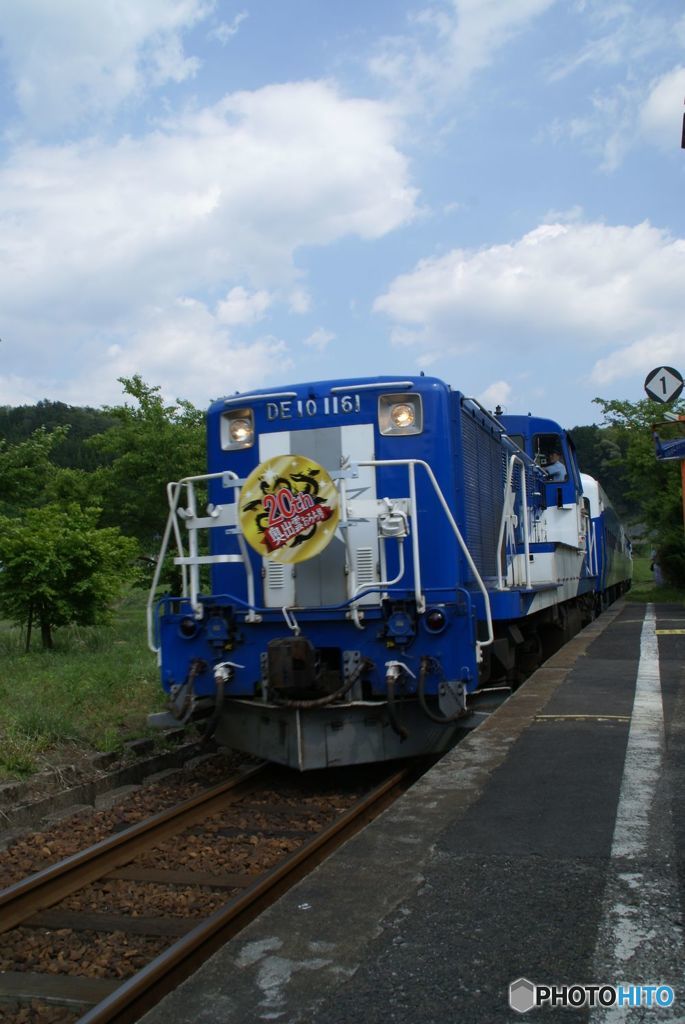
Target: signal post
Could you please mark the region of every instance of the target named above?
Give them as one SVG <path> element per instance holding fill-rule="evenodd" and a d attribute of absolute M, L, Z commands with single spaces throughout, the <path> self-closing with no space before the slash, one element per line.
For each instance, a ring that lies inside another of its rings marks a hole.
<path fill-rule="evenodd" d="M 672 367 L 664 366 L 653 369 L 647 376 L 644 385 L 647 396 L 652 400 L 664 404 L 669 404 L 677 400 L 683 391 L 684 381 L 680 372 Z M 656 458 L 663 461 L 679 459 L 681 467 L 681 496 L 683 512 L 683 521 L 685 529 L 685 437 L 662 441 L 657 432 L 660 426 L 671 423 L 685 423 L 685 416 L 669 412 L 665 412 L 663 421 L 652 426 L 653 437 L 656 451 Z"/>

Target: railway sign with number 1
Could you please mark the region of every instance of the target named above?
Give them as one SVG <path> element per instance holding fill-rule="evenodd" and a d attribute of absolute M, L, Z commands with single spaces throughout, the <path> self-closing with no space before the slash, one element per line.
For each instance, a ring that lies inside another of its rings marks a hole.
<path fill-rule="evenodd" d="M 683 390 L 684 382 L 681 373 L 672 367 L 662 366 L 652 370 L 645 379 L 644 385 L 648 398 L 661 403 L 668 403 L 677 399 Z"/>

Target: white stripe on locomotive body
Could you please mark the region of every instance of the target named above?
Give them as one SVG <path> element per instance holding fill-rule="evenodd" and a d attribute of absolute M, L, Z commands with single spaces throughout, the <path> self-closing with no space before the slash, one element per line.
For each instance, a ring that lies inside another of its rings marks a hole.
<path fill-rule="evenodd" d="M 274 572 L 274 562 L 263 557 L 264 581 L 264 607 L 275 608 L 293 605 L 311 607 L 340 604 L 346 600 L 346 552 L 342 534 L 339 528 L 327 550 L 315 559 L 285 567 L 285 572 Z M 372 460 L 374 456 L 374 428 L 372 422 L 307 430 L 263 432 L 259 438 L 259 463 L 275 456 L 293 454 L 311 457 L 330 473 L 339 470 L 342 456 L 355 463 Z M 381 555 L 376 520 L 356 519 L 351 525 L 352 555 L 357 586 L 372 586 L 380 581 L 380 567 Z M 348 484 L 348 498 L 376 499 L 376 480 L 374 467 L 359 467 L 359 476 Z M 361 605 L 379 605 L 381 594 L 375 591 L 361 596 L 357 602 Z M 346 519 L 346 510 L 341 509 L 341 518 Z"/>
<path fill-rule="evenodd" d="M 262 558 L 263 572 L 264 606 L 271 608 L 290 606 L 295 603 L 295 586 L 293 566 L 279 564 L 268 558 Z M 291 442 L 291 435 L 288 430 L 275 433 L 263 433 L 259 439 L 259 459 L 260 463 L 277 456 L 292 453 Z"/>

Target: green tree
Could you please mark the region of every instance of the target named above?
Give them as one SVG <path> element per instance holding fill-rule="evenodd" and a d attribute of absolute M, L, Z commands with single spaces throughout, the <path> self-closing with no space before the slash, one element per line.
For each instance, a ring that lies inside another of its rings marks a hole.
<path fill-rule="evenodd" d="M 93 448 L 86 444 L 88 437 L 105 430 L 114 424 L 108 412 L 87 407 L 74 407 L 61 402 L 54 402 L 46 399 L 32 406 L 0 407 L 0 436 L 13 445 L 25 440 L 40 427 L 52 432 L 57 427 L 68 427 L 68 432 L 63 432 L 61 440 L 56 444 L 52 454 L 54 464 L 61 467 L 88 470 L 96 469 L 102 462 Z"/>
<path fill-rule="evenodd" d="M 680 585 L 685 584 L 685 535 L 683 523 L 681 476 L 679 461 L 660 461 L 656 459 L 651 427 L 662 418 L 664 408 L 646 399 L 636 402 L 595 400 L 602 409 L 605 418 L 615 432 L 614 437 L 624 455 L 626 495 L 637 507 L 655 542 L 664 575 L 669 582 Z M 681 425 L 672 424 L 659 429 L 666 436 L 676 436 L 682 433 Z M 682 415 L 685 411 L 685 406 L 680 402 L 669 410 Z"/>
<path fill-rule="evenodd" d="M 58 471 L 51 459 L 55 447 L 66 437 L 69 427 L 59 427 L 50 432 L 42 426 L 31 433 L 28 438 L 12 445 L 5 440 L 0 440 L 0 479 L 2 486 L 0 493 L 0 514 L 9 515 L 18 515 L 25 509 L 44 503 L 46 499 L 46 488 Z"/>
<path fill-rule="evenodd" d="M 629 485 L 625 457 L 627 445 L 627 436 L 615 425 L 598 426 L 595 424 L 587 426 L 575 426 L 571 432 L 576 448 L 581 471 L 599 479 L 621 518 L 640 518 L 640 506 L 628 494 Z"/>
<path fill-rule="evenodd" d="M 173 404 L 165 405 L 158 387 L 147 385 L 138 374 L 130 378 L 120 378 L 125 393 L 137 403 L 108 408 L 107 413 L 116 423 L 106 431 L 92 438 L 89 443 L 110 460 L 110 464 L 99 471 L 102 485 L 104 523 L 121 526 L 122 531 L 137 538 L 149 550 L 163 530 L 167 512 L 166 483 L 203 472 L 206 460 L 204 414 L 187 401 L 178 400 Z"/>
<path fill-rule="evenodd" d="M 122 585 L 133 573 L 132 562 L 138 549 L 135 541 L 122 536 L 116 528 L 97 528 L 100 509 L 50 504 L 40 508 L 27 510 L 21 519 L 0 518 L 0 612 L 27 630 L 27 650 L 30 644 L 32 623 L 40 627 L 43 648 L 53 648 L 53 629 L 71 623 L 91 625 L 107 620 L 110 604 L 118 594 Z"/>
<path fill-rule="evenodd" d="M 56 467 L 54 473 L 48 478 L 45 488 L 45 498 L 47 503 L 56 503 L 67 505 L 75 503 L 83 507 L 94 507 L 101 508 L 103 503 L 103 470 L 86 471 L 79 469 Z"/>

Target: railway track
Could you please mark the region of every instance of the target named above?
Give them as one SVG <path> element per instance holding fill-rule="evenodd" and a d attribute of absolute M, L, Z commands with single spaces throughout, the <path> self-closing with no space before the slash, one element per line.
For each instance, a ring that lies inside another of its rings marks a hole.
<path fill-rule="evenodd" d="M 11 962 L 21 967 L 0 972 L 0 1020 L 13 1020 L 1 1006 L 61 1006 L 59 1021 L 79 1019 L 83 1024 L 134 1021 L 295 882 L 387 805 L 421 773 L 415 766 L 382 773 L 370 768 L 367 774 L 376 783 L 333 791 L 317 792 L 316 782 L 266 764 L 133 825 L 0 891 L 0 964 Z M 50 1021 L 50 1011 L 34 1015 L 18 1014 L 15 1019 Z M 31 957 L 24 951 L 40 947 L 35 959 L 44 969 L 31 969 Z M 79 974 L 80 958 L 88 960 L 89 970 Z M 123 909 L 118 901 L 123 889 L 129 895 Z M 64 1017 L 64 1007 L 71 1007 L 71 1017 Z"/>

